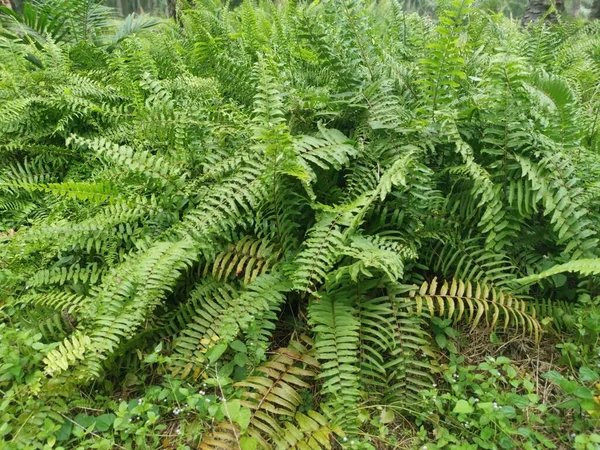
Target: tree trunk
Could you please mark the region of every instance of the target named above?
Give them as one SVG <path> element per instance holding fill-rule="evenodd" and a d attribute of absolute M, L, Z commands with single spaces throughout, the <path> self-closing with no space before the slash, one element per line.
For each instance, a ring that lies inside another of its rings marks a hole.
<path fill-rule="evenodd" d="M 600 19 L 600 0 L 594 0 L 589 16 L 589 19 L 592 20 L 596 19 Z"/>
<path fill-rule="evenodd" d="M 571 10 L 571 14 L 576 17 L 579 13 L 581 9 L 582 4 L 582 0 L 573 0 Z"/>
<path fill-rule="evenodd" d="M 177 20 L 177 0 L 168 0 L 168 17 L 171 18 L 175 19 L 176 22 Z"/>
<path fill-rule="evenodd" d="M 555 8 L 559 13 L 563 13 L 565 9 L 564 0 L 529 0 L 528 3 L 527 9 L 522 19 L 522 25 L 527 25 L 532 22 L 538 22 L 544 16 L 546 21 L 557 22 L 557 16 L 555 12 L 547 14 L 553 4 Z"/>

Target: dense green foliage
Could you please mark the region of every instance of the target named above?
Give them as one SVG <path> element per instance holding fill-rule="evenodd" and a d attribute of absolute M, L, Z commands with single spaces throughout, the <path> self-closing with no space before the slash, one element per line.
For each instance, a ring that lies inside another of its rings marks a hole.
<path fill-rule="evenodd" d="M 0 46 L 0 407 L 1 448 L 199 448 L 203 449 L 438 448 L 595 448 L 600 417 L 597 346 L 600 323 L 598 238 L 600 229 L 600 25 L 572 22 L 521 29 L 517 23 L 472 7 L 470 0 L 440 1 L 439 22 L 404 12 L 397 1 L 251 2 L 232 10 L 218 1 L 197 1 L 195 8 L 181 11 L 178 24 L 131 16 L 117 29 L 110 27 L 107 11 L 87 0 L 76 0 L 66 13 L 52 1 L 21 15 L 3 12 Z M 503 356 L 474 362 L 461 353 L 471 329 L 481 330 L 499 350 L 517 340 L 538 363 L 529 373 Z M 539 344 L 558 352 L 560 360 L 543 376 Z"/>

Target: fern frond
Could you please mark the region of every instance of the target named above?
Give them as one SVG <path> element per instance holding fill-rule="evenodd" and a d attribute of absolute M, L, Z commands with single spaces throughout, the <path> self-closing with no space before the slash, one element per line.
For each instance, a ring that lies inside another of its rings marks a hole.
<path fill-rule="evenodd" d="M 494 286 L 498 289 L 503 289 L 512 279 L 517 269 L 508 256 L 491 251 L 480 245 L 478 237 L 469 239 L 452 239 L 448 242 L 440 243 L 431 254 L 433 261 L 432 267 L 447 278 L 486 282 Z"/>
<path fill-rule="evenodd" d="M 285 299 L 285 294 L 292 288 L 286 278 L 274 271 L 273 273 L 261 275 L 252 283 L 247 286 L 246 290 L 240 292 L 233 305 L 224 312 L 220 320 L 221 322 L 219 335 L 223 343 L 231 342 L 237 336 L 240 331 L 245 331 L 252 322 L 267 318 L 274 322 L 277 316 L 272 313 L 277 311 Z"/>
<path fill-rule="evenodd" d="M 389 332 L 391 339 L 383 353 L 384 369 L 386 375 L 384 397 L 385 401 L 393 401 L 397 399 L 403 402 L 418 404 L 421 400 L 420 395 L 421 390 L 430 386 L 433 375 L 439 370 L 436 366 L 437 360 L 437 354 L 432 343 L 432 338 L 427 329 L 424 319 L 414 314 L 409 300 L 405 298 L 406 287 L 392 282 L 387 288 L 384 297 L 372 299 L 374 303 L 383 306 L 387 311 L 388 322 L 385 327 Z"/>
<path fill-rule="evenodd" d="M 510 326 L 535 336 L 536 340 L 540 339 L 541 326 L 530 310 L 526 302 L 515 298 L 508 294 L 498 292 L 487 284 L 478 282 L 474 284 L 469 281 L 465 281 L 453 279 L 449 284 L 446 280 L 439 286 L 436 277 L 429 284 L 426 280 L 417 291 L 411 291 L 409 297 L 415 304 L 416 315 L 423 315 L 424 307 L 429 315 L 450 318 L 456 321 L 465 320 L 473 329 L 481 322 L 482 318 L 490 329 L 494 329 L 499 324 L 505 330 Z"/>
<path fill-rule="evenodd" d="M 317 358 L 322 362 L 320 369 L 319 378 L 324 380 L 322 388 L 322 394 L 327 396 L 326 404 L 330 410 L 328 414 L 331 419 L 347 430 L 354 430 L 356 426 L 354 422 L 356 416 L 347 410 L 355 411 L 360 396 L 359 367 L 359 334 L 360 324 L 357 318 L 357 313 L 352 302 L 352 286 L 339 287 L 331 292 L 322 293 L 319 299 L 314 299 L 309 307 L 310 317 L 309 321 L 316 336 L 316 341 L 315 345 Z"/>
<path fill-rule="evenodd" d="M 265 240 L 257 239 L 250 236 L 245 236 L 234 244 L 230 244 L 224 251 L 217 254 L 213 261 L 208 262 L 205 267 L 204 274 L 206 275 L 209 271 L 214 278 L 218 280 L 226 279 L 233 273 L 237 277 L 243 277 L 243 282 L 247 285 L 256 279 L 256 277 L 267 272 L 279 257 L 279 252 L 274 245 Z"/>
<path fill-rule="evenodd" d="M 335 272 L 333 276 L 338 279 L 342 277 L 345 273 L 349 273 L 352 281 L 357 281 L 360 275 L 369 278 L 375 277 L 370 270 L 374 269 L 382 272 L 392 281 L 398 280 L 402 277 L 404 269 L 403 256 L 416 256 L 410 249 L 402 246 L 394 242 L 386 242 L 382 239 L 372 238 L 359 236 L 355 236 L 350 239 L 349 245 L 341 249 L 341 254 L 348 256 L 358 261 L 342 267 Z"/>
<path fill-rule="evenodd" d="M 301 136 L 296 138 L 294 142 L 294 147 L 299 157 L 305 164 L 310 163 L 325 170 L 332 168 L 340 170 L 348 164 L 351 158 L 357 155 L 358 151 L 342 133 L 337 130 L 320 127 L 318 136 Z M 317 177 L 313 174 L 313 180 Z"/>
<path fill-rule="evenodd" d="M 181 226 L 187 232 L 196 239 L 202 240 L 208 234 L 219 231 L 224 232 L 235 229 L 240 219 L 258 208 L 261 202 L 268 197 L 265 181 L 262 177 L 263 167 L 262 161 L 254 159 L 247 160 L 245 165 L 221 182 L 201 190 L 199 195 L 200 201 L 196 208 L 187 213 Z"/>
<path fill-rule="evenodd" d="M 101 203 L 107 201 L 116 201 L 117 192 L 114 187 L 107 183 L 91 183 L 71 181 L 65 181 L 61 183 L 27 183 L 16 185 L 29 192 L 33 192 L 37 191 L 46 192 L 59 196 L 74 198 L 78 200 L 87 201 L 94 203 Z"/>
<path fill-rule="evenodd" d="M 67 145 L 71 143 L 76 146 L 89 149 L 95 152 L 101 157 L 111 160 L 117 165 L 139 174 L 145 177 L 157 180 L 163 187 L 179 188 L 184 179 L 178 169 L 173 167 L 164 160 L 164 158 L 153 155 L 146 151 L 137 152 L 130 148 L 125 146 L 120 146 L 109 142 L 103 138 L 88 139 L 72 135 L 67 141 Z"/>
<path fill-rule="evenodd" d="M 60 342 L 57 348 L 50 352 L 44 359 L 46 374 L 52 376 L 68 369 L 70 365 L 74 364 L 78 361 L 84 360 L 84 356 L 92 342 L 89 336 L 80 333 L 76 333 Z"/>
<path fill-rule="evenodd" d="M 278 349 L 268 362 L 256 369 L 257 375 L 248 377 L 245 381 L 239 382 L 235 386 L 243 389 L 242 400 L 243 406 L 250 408 L 252 412 L 247 434 L 255 439 L 262 448 L 287 449 L 292 448 L 329 449 L 332 428 L 324 417 L 314 411 L 303 413 L 298 410 L 303 400 L 298 391 L 312 387 L 308 381 L 315 377 L 320 364 L 315 360 L 312 340 L 302 337 L 303 341 L 293 341 L 285 348 Z M 291 419 L 281 426 L 278 421 L 284 415 Z"/>
<path fill-rule="evenodd" d="M 179 332 L 173 346 L 173 374 L 185 378 L 192 372 L 195 379 L 205 370 L 206 353 L 210 347 L 218 341 L 220 319 L 228 308 L 232 307 L 237 297 L 237 290 L 232 285 L 214 280 L 207 277 L 204 282 L 199 284 L 190 294 L 189 300 L 181 305 L 167 322 L 168 331 Z"/>
<path fill-rule="evenodd" d="M 151 28 L 159 24 L 159 20 L 153 17 L 150 17 L 144 14 L 136 15 L 135 13 L 131 13 L 125 18 L 124 22 L 120 25 L 112 39 L 112 46 L 117 44 L 131 35 Z"/>
<path fill-rule="evenodd" d="M 331 212 L 327 212 L 322 214 L 316 223 L 308 232 L 308 236 L 304 243 L 304 248 L 297 256 L 295 262 L 298 267 L 292 278 L 296 290 L 312 292 L 316 290 L 317 284 L 325 279 L 327 273 L 333 266 L 339 257 L 339 252 L 343 245 L 343 236 L 340 227 L 338 223 L 341 218 L 341 214 L 335 214 Z"/>
<path fill-rule="evenodd" d="M 87 284 L 88 282 L 93 285 L 97 283 L 107 271 L 107 269 L 94 262 L 85 265 L 75 264 L 69 266 L 55 267 L 51 269 L 44 269 L 35 273 L 28 281 L 30 286 L 40 286 L 54 284 L 63 285 L 68 282 Z"/>
<path fill-rule="evenodd" d="M 566 263 L 557 265 L 539 273 L 513 280 L 513 283 L 520 285 L 530 284 L 561 273 L 570 272 L 578 273 L 584 276 L 595 275 L 600 274 L 600 259 L 596 258 L 597 259 L 582 259 L 572 260 Z"/>
<path fill-rule="evenodd" d="M 531 79 L 529 86 L 531 95 L 535 95 L 536 100 L 540 102 L 543 107 L 547 107 L 552 115 L 557 117 L 558 126 L 550 128 L 550 135 L 554 137 L 556 141 L 567 147 L 576 147 L 579 142 L 579 129 L 577 125 L 578 116 L 576 106 L 576 98 L 569 86 L 568 82 L 559 76 L 541 73 Z"/>
<path fill-rule="evenodd" d="M 545 158 L 537 164 L 528 158 L 521 156 L 516 157 L 524 176 L 528 178 L 532 184 L 532 190 L 535 195 L 534 200 L 543 204 L 544 208 L 544 216 L 552 213 L 550 220 L 557 235 L 557 244 L 566 244 L 565 253 L 572 253 L 572 258 L 577 259 L 583 256 L 592 256 L 593 250 L 598 242 L 597 233 L 593 224 L 589 219 L 589 212 L 581 202 L 582 189 L 577 185 L 577 178 L 573 178 L 567 185 L 566 180 L 572 172 L 572 168 L 568 165 L 559 162 L 560 154 L 556 154 Z"/>
<path fill-rule="evenodd" d="M 125 263 L 126 268 L 114 269 L 108 279 L 93 292 L 88 307 L 82 320 L 88 324 L 86 334 L 75 338 L 79 344 L 76 356 L 66 351 L 71 348 L 65 343 L 66 347 L 54 350 L 45 357 L 49 363 L 47 371 L 52 371 L 55 377 L 68 368 L 75 379 L 89 379 L 102 373 L 102 363 L 110 354 L 114 353 L 121 343 L 134 335 L 136 331 L 146 319 L 148 312 L 156 308 L 167 291 L 172 290 L 174 282 L 180 277 L 181 273 L 193 260 L 196 256 L 195 248 L 191 242 L 183 240 L 179 242 L 160 242 L 153 245 L 147 252 Z M 80 367 L 75 364 L 80 351 L 84 351 Z"/>

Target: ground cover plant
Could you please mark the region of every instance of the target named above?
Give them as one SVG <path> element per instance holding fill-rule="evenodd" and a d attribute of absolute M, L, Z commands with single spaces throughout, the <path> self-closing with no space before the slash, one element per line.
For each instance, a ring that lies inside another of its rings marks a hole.
<path fill-rule="evenodd" d="M 599 119 L 600 25 L 559 18 L 556 24 L 534 23 L 527 28 L 465 0 L 440 1 L 436 18 L 405 12 L 400 1 L 245 2 L 235 8 L 215 0 L 181 5 L 175 22 L 134 15 L 115 25 L 109 9 L 88 0 L 34 3 L 19 13 L 0 10 L 0 447 L 10 449 L 390 449 L 394 448 L 451 449 L 596 449 L 600 444 L 600 303 L 598 246 L 600 191 Z"/>

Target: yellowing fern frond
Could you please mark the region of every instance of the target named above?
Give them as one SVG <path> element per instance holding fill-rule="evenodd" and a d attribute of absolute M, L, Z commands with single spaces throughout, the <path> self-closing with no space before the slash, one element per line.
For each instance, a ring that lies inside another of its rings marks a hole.
<path fill-rule="evenodd" d="M 438 284 L 437 277 L 430 282 L 424 281 L 418 291 L 412 291 L 409 295 L 415 304 L 417 314 L 422 316 L 424 309 L 432 316 L 452 318 L 457 322 L 463 320 L 475 328 L 483 319 L 488 327 L 493 330 L 499 324 L 505 331 L 509 326 L 519 329 L 534 335 L 537 341 L 540 337 L 541 326 L 526 302 L 491 287 L 487 283 L 464 281 L 455 279 Z"/>

